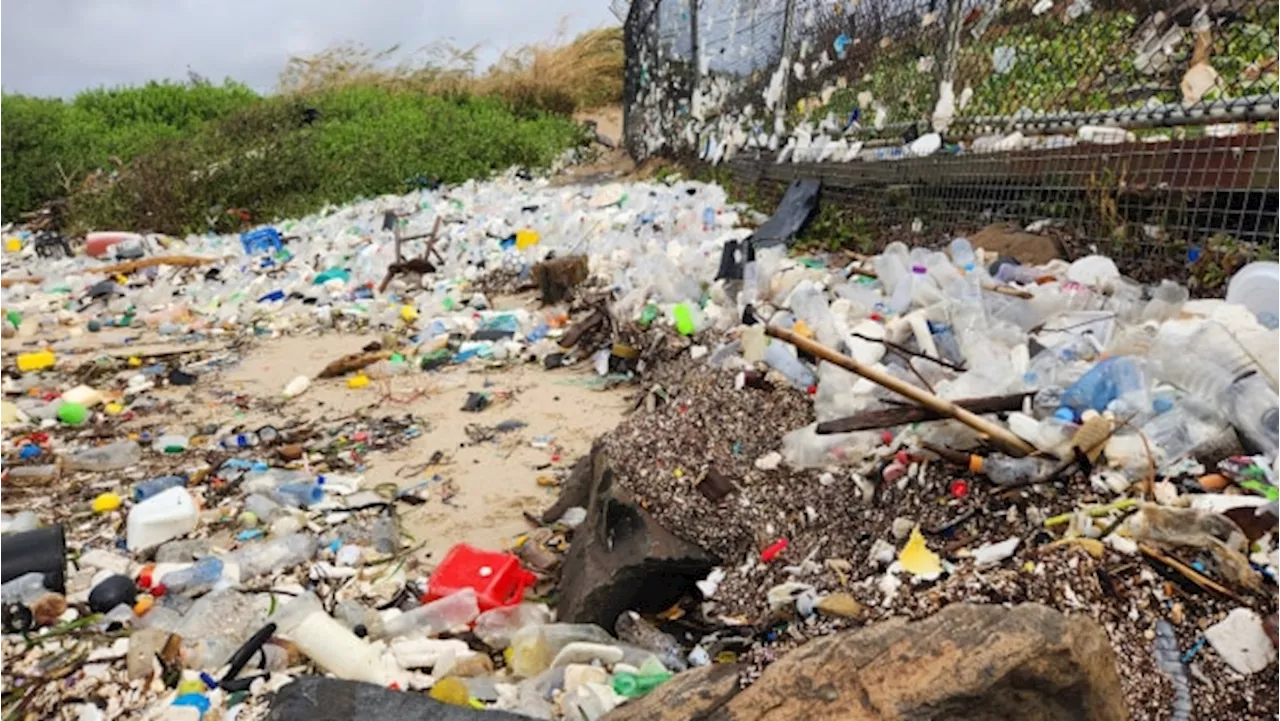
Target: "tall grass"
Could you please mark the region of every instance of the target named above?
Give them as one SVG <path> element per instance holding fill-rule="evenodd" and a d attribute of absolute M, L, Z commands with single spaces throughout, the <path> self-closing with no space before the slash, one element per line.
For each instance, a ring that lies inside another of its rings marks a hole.
<path fill-rule="evenodd" d="M 544 167 L 583 136 L 567 117 L 574 110 L 620 100 L 623 58 L 621 29 L 591 31 L 565 43 L 530 45 L 509 52 L 484 73 L 477 70 L 476 52 L 440 43 L 395 63 L 396 49 L 374 52 L 352 46 L 335 47 L 312 58 L 292 58 L 281 75 L 278 92 L 263 98 L 239 83 L 149 83 L 142 87 L 87 91 L 68 101 L 5 93 L 0 99 L 5 131 L 0 136 L 3 181 L 0 213 L 7 222 L 54 198 L 69 197 L 73 230 L 118 227 L 173 232 L 227 229 L 229 208 L 247 209 L 259 220 L 309 211 L 325 203 L 397 191 L 423 179 L 452 183 L 483 176 L 512 165 Z"/>
<path fill-rule="evenodd" d="M 498 98 L 518 112 L 537 110 L 566 114 L 580 109 L 597 107 L 621 101 L 624 57 L 622 28 L 606 28 L 586 32 L 569 41 L 527 45 L 504 53 L 486 72 L 477 71 L 477 48 L 460 48 L 448 42 L 434 43 L 396 62 L 400 47 L 376 51 L 357 45 L 339 45 L 315 56 L 291 58 L 279 81 L 281 92 L 307 94 L 323 90 L 356 86 L 369 86 L 434 95 L 470 95 Z"/>

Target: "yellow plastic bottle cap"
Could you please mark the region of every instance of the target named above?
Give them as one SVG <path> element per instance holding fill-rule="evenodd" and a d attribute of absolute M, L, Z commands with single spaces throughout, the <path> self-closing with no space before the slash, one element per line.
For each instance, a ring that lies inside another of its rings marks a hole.
<path fill-rule="evenodd" d="M 137 616 L 144 616 L 154 605 L 154 598 L 149 595 L 140 595 L 137 599 L 133 607 L 134 614 Z"/>
<path fill-rule="evenodd" d="M 361 373 L 348 379 L 347 384 L 349 388 L 354 389 L 364 388 L 369 385 L 370 379 L 365 375 Z"/>
<path fill-rule="evenodd" d="M 16 238 L 11 238 L 6 241 L 6 250 L 9 252 L 20 252 L 23 246 L 20 240 Z"/>
<path fill-rule="evenodd" d="M 101 513 L 110 512 L 118 509 L 122 505 L 122 500 L 120 496 L 114 493 L 106 492 L 96 497 L 92 503 L 92 510 L 96 513 Z"/>
<path fill-rule="evenodd" d="M 540 236 L 537 232 L 530 229 L 521 230 L 516 233 L 516 244 L 517 248 L 522 250 L 538 244 Z"/>
<path fill-rule="evenodd" d="M 115 402 L 110 402 L 105 405 L 104 410 L 107 415 L 112 416 L 118 415 L 123 412 L 124 406 Z"/>
<path fill-rule="evenodd" d="M 400 310 L 400 314 L 402 319 L 407 322 L 411 322 L 415 320 L 419 317 L 419 314 L 415 307 L 410 305 L 403 305 Z"/>
<path fill-rule="evenodd" d="M 180 682 L 177 689 L 179 696 L 190 693 L 201 694 L 207 690 L 204 682 L 198 679 L 188 679 Z"/>
<path fill-rule="evenodd" d="M 134 356 L 128 359 L 128 363 L 130 367 L 140 367 L 142 364 L 142 359 L 138 357 Z"/>

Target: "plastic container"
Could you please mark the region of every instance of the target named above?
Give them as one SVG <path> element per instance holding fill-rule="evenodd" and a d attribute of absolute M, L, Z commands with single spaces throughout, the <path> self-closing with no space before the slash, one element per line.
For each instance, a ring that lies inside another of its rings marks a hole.
<path fill-rule="evenodd" d="M 42 370 L 53 367 L 56 362 L 56 355 L 50 350 L 39 351 L 19 354 L 16 361 L 18 370 L 22 372 L 30 372 Z"/>
<path fill-rule="evenodd" d="M 60 524 L 22 532 L 5 535 L 0 543 L 0 557 L 4 558 L 0 569 L 0 582 L 7 582 L 33 572 L 43 574 L 45 588 L 61 593 L 65 592 L 66 548 L 64 529 Z"/>
<path fill-rule="evenodd" d="M 267 252 L 275 252 L 283 250 L 283 242 L 282 237 L 276 229 L 271 227 L 265 227 L 249 231 L 241 234 L 240 239 L 244 252 L 249 255 Z"/>
<path fill-rule="evenodd" d="M 198 511 L 195 501 L 186 489 L 175 487 L 162 492 L 134 506 L 129 513 L 126 534 L 128 551 L 135 552 L 157 546 L 164 542 L 184 535 L 195 529 L 198 518 Z"/>
<path fill-rule="evenodd" d="M 419 630 L 427 636 L 434 636 L 449 630 L 466 628 L 480 613 L 475 591 L 469 587 L 458 592 L 412 609 L 382 624 L 381 637 L 388 638 L 396 638 Z"/>
<path fill-rule="evenodd" d="M 244 510 L 252 513 L 260 520 L 266 522 L 277 511 L 281 508 L 280 504 L 261 494 L 253 493 L 246 497 L 244 503 Z"/>
<path fill-rule="evenodd" d="M 179 475 L 169 475 L 154 478 L 135 484 L 132 493 L 133 502 L 141 502 L 171 488 L 184 487 L 187 482 L 187 477 Z"/>
<path fill-rule="evenodd" d="M 457 544 L 451 548 L 445 557 L 429 578 L 425 600 L 430 601 L 454 594 L 466 588 L 474 589 L 478 604 L 481 611 L 520 603 L 525 590 L 536 581 L 536 576 L 521 567 L 519 559 L 514 555 L 481 550 L 466 544 Z"/>
<path fill-rule="evenodd" d="M 299 650 L 324 671 L 344 680 L 362 681 L 385 686 L 390 682 L 378 651 L 328 614 L 317 597 L 308 593 L 287 604 L 272 620 L 277 623 L 279 632 L 292 640 Z"/>
<path fill-rule="evenodd" d="M 1246 265 L 1235 274 L 1229 282 L 1226 297 L 1226 302 L 1242 305 L 1252 311 L 1260 324 L 1269 329 L 1280 327 L 1280 264 L 1273 262 L 1257 261 Z"/>
<path fill-rule="evenodd" d="M 971 272 L 975 269 L 977 260 L 976 255 L 971 243 L 967 238 L 957 237 L 950 242 L 948 249 L 952 262 L 955 266 L 967 273 Z"/>
<path fill-rule="evenodd" d="M 8 483 L 14 486 L 36 485 L 49 482 L 58 478 L 59 474 L 58 467 L 53 464 L 11 467 L 6 469 Z"/>
<path fill-rule="evenodd" d="M 141 448 L 135 441 L 122 441 L 73 453 L 65 458 L 64 465 L 65 470 L 78 471 L 107 472 L 127 468 L 138 463 L 142 458 Z"/>

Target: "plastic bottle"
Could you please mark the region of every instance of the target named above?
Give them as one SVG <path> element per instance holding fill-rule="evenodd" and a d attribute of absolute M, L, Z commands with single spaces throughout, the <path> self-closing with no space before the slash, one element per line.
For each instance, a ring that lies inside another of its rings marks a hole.
<path fill-rule="evenodd" d="M 318 540 L 314 535 L 307 533 L 294 533 L 266 541 L 249 544 L 227 555 L 224 560 L 228 563 L 235 563 L 240 568 L 240 578 L 242 582 L 278 569 L 285 569 L 310 560 L 316 554 L 319 544 Z"/>
<path fill-rule="evenodd" d="M 308 593 L 287 604 L 273 619 L 278 624 L 279 632 L 292 640 L 299 650 L 324 671 L 342 679 L 385 685 L 390 682 L 378 651 L 329 615 L 315 595 Z"/>
<path fill-rule="evenodd" d="M 58 478 L 59 470 L 57 466 L 53 464 L 30 466 L 19 466 L 7 468 L 7 482 L 13 486 L 36 485 L 52 481 Z"/>
<path fill-rule="evenodd" d="M 1101 412 L 1116 400 L 1123 400 L 1130 406 L 1129 410 L 1141 413 L 1149 411 L 1150 403 L 1146 397 L 1147 385 L 1144 369 L 1135 358 L 1124 356 L 1104 359 L 1083 375 L 1065 391 L 1062 400 L 1063 406 L 1072 410 L 1077 418 L 1085 410 L 1091 409 Z"/>
<path fill-rule="evenodd" d="M 772 341 L 765 349 L 765 361 L 789 380 L 797 388 L 806 390 L 814 384 L 815 380 L 813 373 L 797 356 L 790 352 L 784 344 Z"/>
<path fill-rule="evenodd" d="M 972 272 L 976 266 L 976 255 L 971 243 L 967 238 L 961 237 L 957 237 L 952 240 L 948 246 L 948 250 L 954 265 L 962 270 L 966 273 Z"/>
<path fill-rule="evenodd" d="M 594 624 L 553 623 L 525 627 L 515 634 L 511 643 L 511 662 L 510 667 L 515 675 L 526 678 L 535 676 L 550 667 L 557 653 L 570 643 L 581 642 L 616 644 L 616 640 L 605 630 Z"/>
<path fill-rule="evenodd" d="M 903 314 L 911 307 L 913 276 L 901 259 L 896 255 L 886 252 L 875 259 L 875 270 L 886 295 L 885 306 L 896 314 Z"/>
<path fill-rule="evenodd" d="M 997 454 L 992 454 L 985 457 L 977 456 L 970 456 L 970 470 L 985 474 L 996 486 L 1005 486 L 1028 482 L 1033 479 L 1042 477 L 1054 468 L 1054 463 L 1045 459 L 1032 457 L 1014 458 Z"/>
<path fill-rule="evenodd" d="M 743 270 L 743 283 L 741 292 L 739 296 L 739 310 L 740 316 L 747 306 L 752 305 L 756 302 L 759 288 L 759 271 L 754 244 L 746 242 L 746 255 Z"/>
<path fill-rule="evenodd" d="M 1241 268 L 1231 279 L 1228 285 L 1226 302 L 1243 305 L 1254 313 L 1260 324 L 1269 329 L 1280 327 L 1280 271 L 1280 265 L 1275 262 L 1256 261 Z"/>
<path fill-rule="evenodd" d="M 634 673 L 623 671 L 615 672 L 612 681 L 612 685 L 615 692 L 628 698 L 636 698 L 647 694 L 659 685 L 672 678 L 673 674 L 658 663 L 657 667 L 647 666 Z"/>
<path fill-rule="evenodd" d="M 183 452 L 189 448 L 189 438 L 181 434 L 165 434 L 155 439 L 152 445 L 153 449 L 158 452 L 167 453 L 171 454 Z"/>
<path fill-rule="evenodd" d="M 269 498 L 260 494 L 255 493 L 245 497 L 244 507 L 245 511 L 251 512 L 261 521 L 268 521 L 275 512 L 279 510 L 281 506 Z"/>
<path fill-rule="evenodd" d="M 30 572 L 4 583 L 0 588 L 0 599 L 5 607 L 14 604 L 28 605 L 51 591 L 45 587 L 45 577 L 43 573 L 37 572 Z"/>
<path fill-rule="evenodd" d="M 305 484 L 282 484 L 272 492 L 272 497 L 283 506 L 294 507 L 306 507 L 320 503 L 325 499 L 324 486 L 315 483 Z"/>
<path fill-rule="evenodd" d="M 224 563 L 220 558 L 208 557 L 198 561 L 193 565 L 187 568 L 165 574 L 160 580 L 160 585 L 164 586 L 164 593 L 193 596 L 209 591 L 222 578 Z"/>
<path fill-rule="evenodd" d="M 141 460 L 141 448 L 136 442 L 129 440 L 76 452 L 65 458 L 64 465 L 65 470 L 100 472 L 120 470 L 136 464 Z"/>
<path fill-rule="evenodd" d="M 475 620 L 473 628 L 475 635 L 492 649 L 504 649 L 509 646 L 514 635 L 525 626 L 550 623 L 550 613 L 543 605 L 530 603 L 521 603 L 515 605 L 495 608 L 480 614 Z"/>
<path fill-rule="evenodd" d="M 134 506 L 129 513 L 127 523 L 127 548 L 134 552 L 153 547 L 194 530 L 197 524 L 198 511 L 194 500 L 185 488 L 175 487 L 162 492 Z"/>
<path fill-rule="evenodd" d="M 423 605 L 406 612 L 389 621 L 384 622 L 381 632 L 383 638 L 396 638 L 418 630 L 429 636 L 436 635 L 451 629 L 467 627 L 479 614 L 479 607 L 475 590 L 468 588 L 451 595 Z"/>
<path fill-rule="evenodd" d="M 310 387 L 310 379 L 306 376 L 300 375 L 291 380 L 284 388 L 283 392 L 284 398 L 293 398 L 298 396 L 305 392 Z"/>
<path fill-rule="evenodd" d="M 181 475 L 169 475 L 153 478 L 136 484 L 133 489 L 132 496 L 134 502 L 141 502 L 171 488 L 186 486 L 187 478 Z"/>

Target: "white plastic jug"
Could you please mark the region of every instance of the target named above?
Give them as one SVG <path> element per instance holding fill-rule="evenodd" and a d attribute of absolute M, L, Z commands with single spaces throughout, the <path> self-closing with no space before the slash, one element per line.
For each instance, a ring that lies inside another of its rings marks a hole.
<path fill-rule="evenodd" d="M 1226 298 L 1227 302 L 1244 306 L 1254 313 L 1260 324 L 1269 329 L 1280 327 L 1280 263 L 1272 262 L 1258 261 L 1247 265 L 1235 274 L 1229 282 Z"/>
<path fill-rule="evenodd" d="M 190 493 L 183 487 L 173 487 L 138 504 L 130 511 L 127 522 L 127 549 L 132 552 L 155 547 L 166 541 L 182 536 L 194 530 L 197 524 L 198 509 Z"/>

